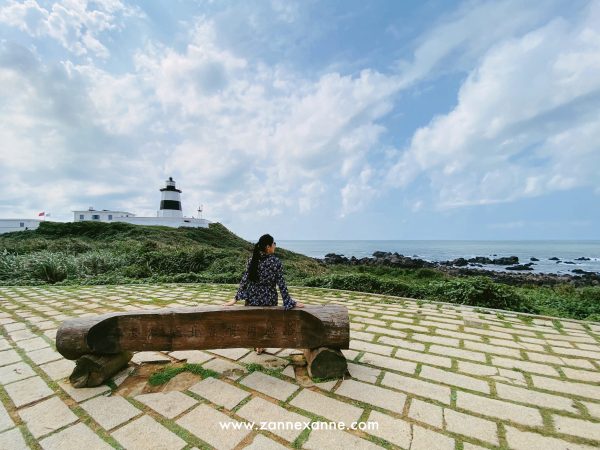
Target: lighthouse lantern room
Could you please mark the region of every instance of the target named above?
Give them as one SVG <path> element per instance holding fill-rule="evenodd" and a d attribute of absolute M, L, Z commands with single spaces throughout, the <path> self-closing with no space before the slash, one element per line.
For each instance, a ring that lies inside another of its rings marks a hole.
<path fill-rule="evenodd" d="M 175 182 L 172 177 L 169 177 L 164 188 L 160 189 L 161 195 L 161 200 L 160 204 L 159 217 L 183 217 L 182 211 L 180 193 L 181 195 L 181 190 L 177 189 Z"/>

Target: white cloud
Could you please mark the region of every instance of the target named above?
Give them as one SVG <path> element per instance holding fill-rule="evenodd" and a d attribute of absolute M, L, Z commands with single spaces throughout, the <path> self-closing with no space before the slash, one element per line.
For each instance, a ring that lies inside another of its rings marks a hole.
<path fill-rule="evenodd" d="M 119 0 L 106 0 L 99 2 L 91 2 L 87 0 L 64 0 L 54 3 L 47 9 L 42 6 L 35 0 L 26 0 L 22 2 L 10 0 L 0 10 L 0 22 L 16 27 L 34 37 L 50 37 L 56 40 L 64 47 L 76 55 L 81 56 L 90 54 L 106 60 L 110 55 L 108 50 L 100 40 L 101 34 L 107 30 L 120 29 L 123 17 L 140 14 L 138 10 L 125 5 Z"/>
<path fill-rule="evenodd" d="M 501 202 L 582 186 L 598 186 L 597 169 L 600 165 L 600 120 L 597 115 L 600 98 L 600 33 L 597 26 L 600 21 L 600 2 L 592 4 L 580 20 L 573 23 L 558 19 L 521 37 L 504 41 L 490 49 L 476 69 L 471 72 L 459 91 L 457 106 L 449 114 L 437 117 L 427 126 L 416 131 L 409 147 L 404 151 L 388 174 L 388 183 L 404 188 L 422 174 L 429 178 L 433 189 L 438 192 L 441 206 L 448 207 Z"/>

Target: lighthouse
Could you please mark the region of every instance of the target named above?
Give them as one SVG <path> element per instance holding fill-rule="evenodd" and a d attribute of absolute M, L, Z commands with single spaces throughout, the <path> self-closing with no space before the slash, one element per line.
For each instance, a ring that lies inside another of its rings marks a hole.
<path fill-rule="evenodd" d="M 183 217 L 180 196 L 181 190 L 177 189 L 175 182 L 172 177 L 169 177 L 164 188 L 160 189 L 161 195 L 161 200 L 160 204 L 159 217 L 176 217 L 180 218 Z"/>

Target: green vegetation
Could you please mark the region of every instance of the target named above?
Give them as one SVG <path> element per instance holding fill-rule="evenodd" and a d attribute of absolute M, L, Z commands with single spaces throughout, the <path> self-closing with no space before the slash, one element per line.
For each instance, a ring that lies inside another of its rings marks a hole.
<path fill-rule="evenodd" d="M 190 372 L 199 375 L 203 378 L 211 377 L 218 378 L 219 374 L 216 372 L 205 368 L 198 364 L 187 364 L 187 363 L 180 366 L 168 366 L 161 369 L 152 374 L 148 379 L 148 383 L 153 386 L 161 385 L 166 383 L 177 375 L 184 372 Z"/>
<path fill-rule="evenodd" d="M 0 235 L 0 285 L 58 284 L 62 285 L 150 283 L 238 283 L 252 248 L 251 244 L 232 233 L 220 224 L 211 224 L 209 228 L 194 229 L 131 225 L 124 223 L 110 224 L 95 222 L 55 223 L 43 222 L 37 230 Z M 496 282 L 485 276 L 452 276 L 434 269 L 406 269 L 383 266 L 349 265 L 328 265 L 296 253 L 278 248 L 277 255 L 284 261 L 287 282 L 292 285 L 318 287 L 382 294 L 426 300 L 431 300 L 570 318 L 600 321 L 600 286 L 575 287 L 567 283 L 550 286 L 519 285 L 511 286 Z"/>

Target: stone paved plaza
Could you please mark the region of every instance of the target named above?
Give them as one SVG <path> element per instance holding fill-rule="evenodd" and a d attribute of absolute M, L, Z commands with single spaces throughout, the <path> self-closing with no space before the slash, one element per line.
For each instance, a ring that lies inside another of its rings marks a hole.
<path fill-rule="evenodd" d="M 271 349 L 259 356 L 246 349 L 162 353 L 148 352 L 136 354 L 129 367 L 101 388 L 73 389 L 66 379 L 75 365 L 55 352 L 54 339 L 57 328 L 64 319 L 108 312 L 162 307 L 219 304 L 233 297 L 235 286 L 197 285 L 132 285 L 76 287 L 0 287 L 0 449 L 149 449 L 236 448 L 267 449 L 290 448 L 328 449 L 399 448 L 416 450 L 501 448 L 522 449 L 590 449 L 600 447 L 600 325 L 558 320 L 366 294 L 292 287 L 293 297 L 309 304 L 337 303 L 348 306 L 351 320 L 351 349 L 344 352 L 348 359 L 350 376 L 338 381 L 310 382 L 297 350 Z M 242 425 L 264 421 L 370 423 L 378 429 L 353 430 L 291 429 L 251 430 Z M 220 376 L 202 378 L 186 371 L 156 389 L 145 384 L 150 372 L 184 362 L 199 364 Z M 239 429 L 222 430 L 220 423 L 239 425 Z"/>

